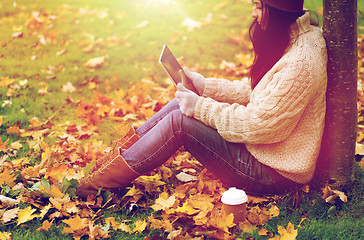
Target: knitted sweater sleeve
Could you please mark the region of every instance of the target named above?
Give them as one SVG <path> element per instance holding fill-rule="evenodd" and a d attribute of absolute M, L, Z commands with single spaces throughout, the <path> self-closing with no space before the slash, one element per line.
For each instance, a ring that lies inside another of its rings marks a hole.
<path fill-rule="evenodd" d="M 314 78 L 310 72 L 312 69 L 308 61 L 298 60 L 288 64 L 273 72 L 268 76 L 264 76 L 271 78 L 269 82 L 265 88 L 252 93 L 251 101 L 245 106 L 237 103 L 231 103 L 219 102 L 210 98 L 200 97 L 195 107 L 194 118 L 195 118 L 216 129 L 224 139 L 231 142 L 235 142 L 257 144 L 268 144 L 282 141 L 288 137 L 295 127 L 315 91 L 314 90 Z"/>
<path fill-rule="evenodd" d="M 233 103 L 237 103 L 242 105 L 246 105 L 249 102 L 251 93 L 251 86 L 249 78 L 243 78 L 242 80 L 238 80 L 232 81 L 224 79 L 206 78 L 206 83 L 204 91 L 202 97 L 208 97 L 220 102 Z"/>

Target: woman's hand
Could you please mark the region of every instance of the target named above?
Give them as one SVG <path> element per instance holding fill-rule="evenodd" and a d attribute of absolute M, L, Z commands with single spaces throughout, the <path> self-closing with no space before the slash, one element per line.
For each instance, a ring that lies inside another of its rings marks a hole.
<path fill-rule="evenodd" d="M 191 90 L 191 87 L 190 89 L 189 84 L 193 84 L 194 87 L 197 91 L 200 96 L 201 96 L 204 90 L 206 82 L 206 79 L 200 74 L 195 72 L 191 72 L 188 68 L 184 67 L 183 70 L 184 74 L 181 74 L 182 82 L 182 83 L 187 89 Z M 187 77 L 189 79 L 186 79 L 186 75 Z"/>
<path fill-rule="evenodd" d="M 180 83 L 178 83 L 177 88 L 175 95 L 179 103 L 181 112 L 187 116 L 190 117 L 194 116 L 193 115 L 195 106 L 198 100 L 199 96 L 195 93 L 189 90 Z"/>

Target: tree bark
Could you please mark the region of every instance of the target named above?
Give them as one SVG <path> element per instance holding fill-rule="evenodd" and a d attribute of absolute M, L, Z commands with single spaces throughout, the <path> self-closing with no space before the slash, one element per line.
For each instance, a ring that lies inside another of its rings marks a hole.
<path fill-rule="evenodd" d="M 355 151 L 357 128 L 357 75 L 358 67 L 357 63 L 358 59 L 357 40 L 357 0 L 323 0 L 324 15 L 323 30 L 324 36 L 326 40 L 328 55 L 328 62 L 327 71 L 328 75 L 327 96 L 327 104 L 325 128 L 320 155 L 317 168 L 316 176 L 323 182 L 337 188 L 341 188 L 351 183 L 353 179 L 353 168 L 355 155 Z"/>

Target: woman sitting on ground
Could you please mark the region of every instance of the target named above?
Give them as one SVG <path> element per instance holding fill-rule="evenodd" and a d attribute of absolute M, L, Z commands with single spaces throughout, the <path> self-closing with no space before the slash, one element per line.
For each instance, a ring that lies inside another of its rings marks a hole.
<path fill-rule="evenodd" d="M 128 134 L 119 141 L 114 149 L 98 160 L 94 171 L 80 180 L 77 196 L 84 198 L 96 193 L 101 186 L 104 191 L 115 191 L 129 184 L 137 177 L 150 171 L 164 163 L 182 146 L 209 170 L 225 183 L 245 190 L 251 194 L 279 194 L 309 182 L 313 176 L 323 134 L 325 110 L 325 97 L 327 78 L 326 68 L 327 60 L 326 45 L 320 29 L 310 24 L 310 13 L 303 11 L 303 0 L 254 0 L 255 7 L 251 16 L 255 19 L 250 28 L 250 36 L 253 46 L 255 58 L 250 70 L 250 79 L 230 81 L 224 79 L 206 78 L 185 68 L 184 72 L 199 93 L 188 90 L 185 78 L 183 84 L 178 84 L 174 99 L 137 129 L 132 128 Z"/>

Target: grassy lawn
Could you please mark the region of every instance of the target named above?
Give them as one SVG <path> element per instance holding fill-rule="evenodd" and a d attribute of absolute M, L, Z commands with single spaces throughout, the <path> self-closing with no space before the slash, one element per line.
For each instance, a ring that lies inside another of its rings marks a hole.
<path fill-rule="evenodd" d="M 159 55 L 163 45 L 167 43 L 182 64 L 207 76 L 223 77 L 231 79 L 243 78 L 247 72 L 236 70 L 249 66 L 251 59 L 251 46 L 247 34 L 251 19 L 252 4 L 247 0 L 204 1 L 184 0 L 137 0 L 133 1 L 63 0 L 16 0 L 0 2 L 0 124 L 1 144 L 6 142 L 5 146 L 18 142 L 22 147 L 11 146 L 17 150 L 6 160 L 7 152 L 0 150 L 1 164 L 26 158 L 30 167 L 43 159 L 44 144 L 51 146 L 63 140 L 59 131 L 73 132 L 68 126 L 88 123 L 92 120 L 97 121 L 97 130 L 83 129 L 84 133 L 92 130 L 93 136 L 79 141 L 84 145 L 100 141 L 107 146 L 120 137 L 121 118 L 102 117 L 102 121 L 80 117 L 80 104 L 86 105 L 83 110 L 94 107 L 98 115 L 101 110 L 99 102 L 106 101 L 103 107 L 114 104 L 110 99 L 123 99 L 137 95 L 136 106 L 146 90 L 137 84 L 150 81 L 154 83 L 153 87 L 171 88 L 167 75 L 158 62 Z M 354 183 L 344 191 L 349 200 L 345 203 L 338 200 L 332 204 L 324 202 L 321 189 L 313 186 L 308 193 L 301 190 L 277 197 L 274 201 L 280 211 L 279 216 L 271 219 L 252 231 L 245 232 L 241 229 L 235 232 L 240 239 L 268 239 L 269 235 L 259 234 L 258 230 L 263 228 L 276 235 L 278 227 L 292 223 L 298 231 L 297 239 L 364 239 L 364 215 L 363 196 L 364 176 L 363 169 L 356 163 Z M 13 239 L 73 239 L 72 234 L 63 233 L 64 224 L 53 225 L 48 231 L 35 231 L 43 225 L 39 218 L 19 225 L 13 222 L 5 224 L 0 223 L 0 232 L 10 232 Z M 146 219 L 155 214 L 151 208 L 145 207 L 135 212 L 124 206 L 117 210 L 104 209 L 103 218 L 112 217 L 119 220 L 127 220 L 134 227 L 138 220 Z M 118 230 L 110 233 L 111 239 L 157 239 L 156 235 L 167 236 L 157 230 L 131 234 Z M 35 118 L 52 129 L 36 141 L 35 136 L 17 134 L 8 130 L 14 126 L 26 131 L 41 129 L 29 123 Z M 359 34 L 364 34 L 364 2 L 358 1 L 358 24 Z M 305 7 L 321 14 L 322 10 L 322 0 L 306 0 Z M 16 198 L 16 193 L 1 187 L 1 194 Z M 146 202 L 151 206 L 159 194 L 153 194 Z M 129 116 L 133 121 L 142 122 L 145 118 Z M 31 204 L 21 203 L 19 208 L 24 209 Z M 37 150 L 33 143 L 41 146 Z M 176 186 L 172 180 L 168 184 Z"/>

